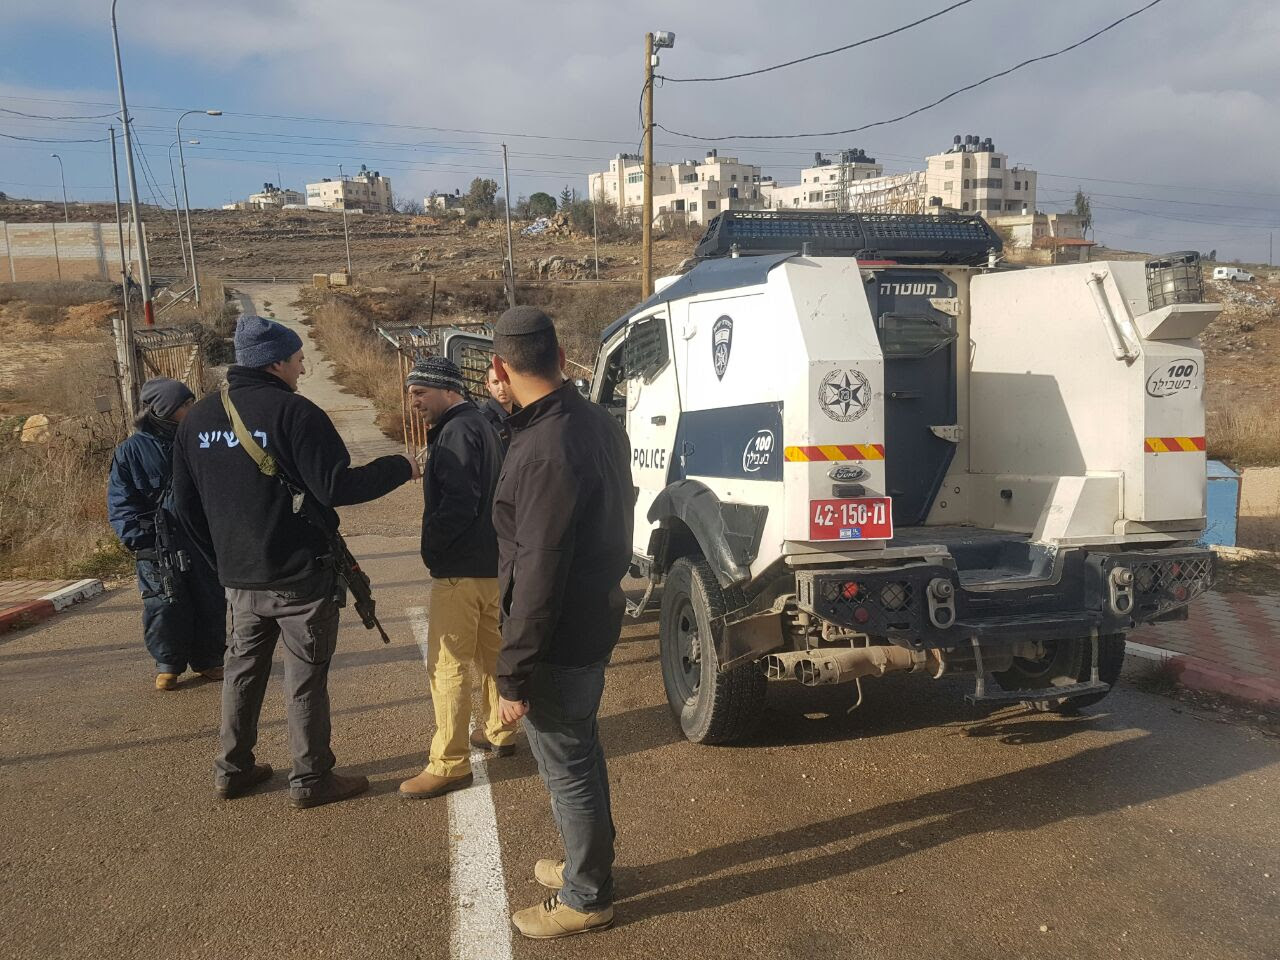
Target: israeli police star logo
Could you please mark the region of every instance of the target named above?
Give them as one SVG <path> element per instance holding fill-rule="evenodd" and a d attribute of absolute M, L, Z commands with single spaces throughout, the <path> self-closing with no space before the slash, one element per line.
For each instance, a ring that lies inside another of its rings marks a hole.
<path fill-rule="evenodd" d="M 824 414 L 834 421 L 845 423 L 855 421 L 864 415 L 869 408 L 871 391 L 868 379 L 858 370 L 837 368 L 824 375 L 818 390 L 818 402 Z"/>
<path fill-rule="evenodd" d="M 718 379 L 722 380 L 727 369 L 732 345 L 733 319 L 725 314 L 716 320 L 712 328 L 712 353 L 713 365 Z"/>

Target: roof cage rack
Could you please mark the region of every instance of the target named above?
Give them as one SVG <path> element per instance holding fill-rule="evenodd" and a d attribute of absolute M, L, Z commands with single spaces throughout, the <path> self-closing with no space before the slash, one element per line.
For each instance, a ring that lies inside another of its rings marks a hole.
<path fill-rule="evenodd" d="M 778 211 L 731 210 L 720 214 L 710 222 L 694 253 L 700 258 L 720 257 L 736 253 L 747 255 L 798 253 L 816 256 L 852 256 L 861 259 L 880 259 L 908 263 L 950 263 L 976 265 L 986 262 L 990 251 L 1002 251 L 1002 239 L 979 214 L 927 214 L 851 213 L 818 210 Z"/>

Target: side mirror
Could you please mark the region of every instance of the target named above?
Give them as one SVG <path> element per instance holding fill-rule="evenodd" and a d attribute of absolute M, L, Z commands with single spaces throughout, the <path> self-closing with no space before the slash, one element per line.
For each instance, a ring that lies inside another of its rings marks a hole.
<path fill-rule="evenodd" d="M 582 378 L 576 378 L 573 382 L 575 387 L 582 396 L 589 399 L 590 398 L 591 388 L 590 381 Z"/>

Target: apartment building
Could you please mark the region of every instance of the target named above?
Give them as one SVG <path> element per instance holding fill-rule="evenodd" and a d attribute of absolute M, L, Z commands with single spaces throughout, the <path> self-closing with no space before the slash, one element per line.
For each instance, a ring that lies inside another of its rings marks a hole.
<path fill-rule="evenodd" d="M 764 194 L 771 185 L 771 178 L 762 176 L 760 166 L 742 163 L 735 157 L 721 156 L 713 149 L 700 161 L 684 160 L 678 163 L 654 163 L 653 206 L 656 219 L 672 217 L 703 225 L 725 209 L 761 209 L 767 206 Z M 612 201 L 623 216 L 638 216 L 643 202 L 643 161 L 641 155 L 619 154 L 610 161 L 609 171 L 588 174 L 588 194 L 590 198 Z"/>
<path fill-rule="evenodd" d="M 774 184 L 767 190 L 768 206 L 774 209 L 806 208 L 811 209 L 839 209 L 843 198 L 847 207 L 850 194 L 849 186 L 883 177 L 883 166 L 861 149 L 853 148 L 844 150 L 833 158 L 829 158 L 820 153 L 814 154 L 815 164 L 802 170 L 799 185 L 783 187 Z"/>
<path fill-rule="evenodd" d="M 951 149 L 926 159 L 925 188 L 928 197 L 939 197 L 944 207 L 963 212 L 977 212 L 989 217 L 1004 214 L 1034 213 L 1036 206 L 1036 172 L 1025 167 L 1010 166 L 1006 155 L 997 151 L 991 138 L 955 135 Z"/>
<path fill-rule="evenodd" d="M 326 178 L 320 182 L 307 184 L 306 203 L 308 207 L 332 210 L 360 210 L 367 213 L 390 213 L 393 209 L 391 179 L 381 176 L 378 171 L 370 171 L 362 164 L 358 174 L 335 180 Z"/>
<path fill-rule="evenodd" d="M 263 183 L 263 191 L 249 195 L 246 202 L 248 209 L 259 209 L 282 208 L 288 205 L 306 205 L 306 195 L 299 191 L 277 186 L 271 183 Z"/>

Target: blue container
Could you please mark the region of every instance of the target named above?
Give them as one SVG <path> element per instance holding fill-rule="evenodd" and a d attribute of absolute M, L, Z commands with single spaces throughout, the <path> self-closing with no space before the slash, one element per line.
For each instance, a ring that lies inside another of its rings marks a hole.
<path fill-rule="evenodd" d="M 1223 463 L 1209 459 L 1207 466 L 1206 529 L 1199 543 L 1203 545 L 1236 546 L 1237 522 L 1240 485 L 1239 475 Z"/>

